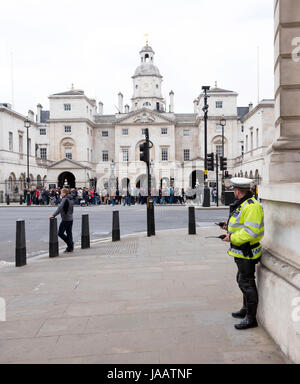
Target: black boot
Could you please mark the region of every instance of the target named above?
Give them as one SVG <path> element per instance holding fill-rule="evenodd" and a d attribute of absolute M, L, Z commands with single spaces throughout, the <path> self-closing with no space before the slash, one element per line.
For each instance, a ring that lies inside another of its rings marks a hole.
<path fill-rule="evenodd" d="M 247 311 L 245 307 L 243 307 L 240 311 L 236 312 L 234 312 L 232 313 L 232 317 L 237 318 L 245 319 L 244 318 L 246 317 Z"/>
<path fill-rule="evenodd" d="M 244 320 L 240 323 L 235 325 L 235 328 L 238 330 L 243 330 L 251 328 L 254 328 L 258 326 L 256 319 L 257 318 L 247 315 Z"/>

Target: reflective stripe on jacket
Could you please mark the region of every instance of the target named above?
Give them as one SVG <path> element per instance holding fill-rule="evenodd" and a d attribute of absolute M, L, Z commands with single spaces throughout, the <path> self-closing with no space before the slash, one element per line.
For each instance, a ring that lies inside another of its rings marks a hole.
<path fill-rule="evenodd" d="M 264 235 L 264 215 L 262 207 L 254 197 L 252 197 L 242 203 L 232 214 L 228 223 L 228 233 L 231 235 L 230 240 L 232 245 L 239 247 L 249 242 L 251 246 L 258 243 L 258 246 L 252 249 L 253 257 L 244 256 L 242 250 L 236 249 L 232 247 L 228 250 L 228 254 L 234 257 L 248 259 L 258 259 L 261 255 L 262 248 L 259 243 Z"/>

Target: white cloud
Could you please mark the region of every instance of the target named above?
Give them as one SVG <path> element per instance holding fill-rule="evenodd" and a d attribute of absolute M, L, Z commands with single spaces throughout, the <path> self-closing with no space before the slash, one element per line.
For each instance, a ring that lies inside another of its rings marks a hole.
<path fill-rule="evenodd" d="M 23 113 L 40 102 L 48 109 L 48 94 L 67 90 L 73 82 L 76 87 L 84 89 L 87 95 L 104 101 L 104 113 L 114 113 L 118 92 L 122 91 L 128 103 L 132 95 L 132 76 L 139 63 L 138 52 L 145 43 L 144 33 L 149 33 L 149 41 L 156 53 L 155 61 L 164 77 L 163 91 L 166 97 L 172 88 L 175 93 L 176 112 L 192 112 L 194 98 L 200 93 L 202 84 L 213 85 L 216 80 L 219 86 L 237 91 L 240 95 L 238 105 L 247 105 L 250 101 L 257 102 L 256 69 L 257 46 L 261 46 L 261 97 L 273 98 L 273 0 L 209 0 L 171 0 L 144 2 L 137 0 L 124 1 L 118 0 L 111 2 L 95 0 L 83 1 L 75 0 L 10 0 L 1 4 L 0 25 L 0 101 L 11 101 L 11 52 L 14 53 L 15 108 Z"/>

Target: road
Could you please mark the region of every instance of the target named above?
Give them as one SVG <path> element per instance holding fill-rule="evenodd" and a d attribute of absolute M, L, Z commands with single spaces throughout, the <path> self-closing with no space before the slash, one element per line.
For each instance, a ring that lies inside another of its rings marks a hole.
<path fill-rule="evenodd" d="M 43 252 L 48 252 L 49 230 L 49 216 L 51 216 L 55 209 L 48 207 L 9 207 L 7 208 L 0 208 L 0 245 L 1 249 L 0 254 L 0 261 L 14 262 L 15 258 L 15 240 L 16 220 L 25 219 L 26 237 L 27 257 L 32 257 L 38 255 Z M 79 244 L 81 237 L 81 214 L 89 214 L 91 239 L 93 240 L 111 237 L 112 221 L 112 214 L 113 208 L 110 206 L 99 206 L 95 207 L 75 207 L 73 233 L 75 242 Z M 179 206 L 156 206 L 155 211 L 156 231 L 171 229 L 188 228 L 188 208 Z M 128 207 L 116 206 L 115 209 L 120 211 L 120 222 L 121 236 L 124 235 L 142 232 L 146 232 L 146 207 L 141 205 Z M 196 210 L 196 218 L 197 226 L 213 226 L 215 222 L 227 219 L 228 213 L 228 208 L 220 210 L 209 209 L 205 210 Z M 64 246 L 64 243 L 60 241 L 60 246 Z M 216 234 L 220 233 L 217 229 Z"/>

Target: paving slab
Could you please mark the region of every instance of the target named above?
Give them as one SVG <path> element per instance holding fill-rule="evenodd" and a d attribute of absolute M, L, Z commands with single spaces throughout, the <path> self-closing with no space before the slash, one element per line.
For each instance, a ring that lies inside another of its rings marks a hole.
<path fill-rule="evenodd" d="M 174 364 L 227 363 L 231 364 L 254 363 L 290 363 L 262 327 L 239 332 L 233 327 L 237 320 L 231 317 L 231 312 L 240 308 L 242 296 L 236 282 L 236 264 L 226 253 L 227 245 L 218 240 L 205 239 L 205 237 L 219 234 L 219 228 L 203 227 L 197 229 L 197 235 L 189 236 L 186 229 L 158 232 L 155 237 L 148 238 L 143 234 L 122 239 L 119 243 L 95 243 L 87 250 L 76 249 L 74 253 L 69 255 L 64 254 L 54 259 L 30 259 L 27 266 L 18 269 L 13 266 L 3 266 L 0 270 L 0 296 L 6 300 L 7 322 L 0 322 L 0 363 L 55 364 L 128 364 L 132 363 L 155 364 Z"/>

